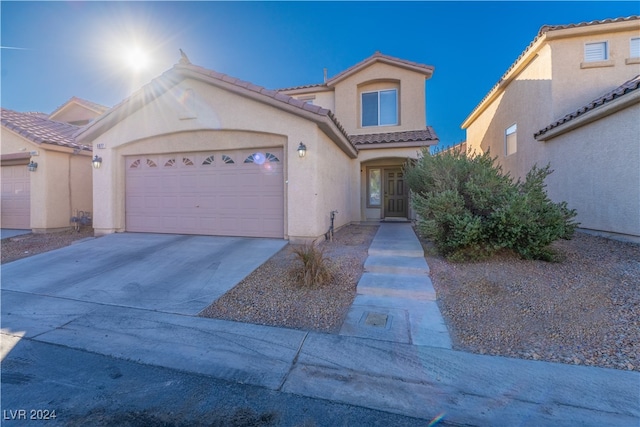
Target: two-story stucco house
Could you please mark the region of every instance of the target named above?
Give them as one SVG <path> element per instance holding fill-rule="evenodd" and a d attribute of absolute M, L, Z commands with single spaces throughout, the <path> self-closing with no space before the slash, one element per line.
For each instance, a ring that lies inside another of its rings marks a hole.
<path fill-rule="evenodd" d="M 640 91 L 637 84 L 640 71 L 640 16 L 623 18 L 568 25 L 543 26 L 536 37 L 462 124 L 467 133 L 467 154 L 482 153 L 489 150 L 506 172 L 517 178 L 523 178 L 534 164 L 543 166 L 549 163 L 554 171 L 546 180 L 548 193 L 554 201 L 565 201 L 578 212 L 577 220 L 583 229 L 640 242 Z"/>
<path fill-rule="evenodd" d="M 74 134 L 80 130 L 79 126 L 87 123 L 107 110 L 106 107 L 74 97 L 48 115 L 43 113 L 23 113 L 5 109 L 0 112 L 1 126 L 0 142 L 2 183 L 0 224 L 2 228 L 17 229 L 30 229 L 35 232 L 44 232 L 70 228 L 70 218 L 80 211 L 92 211 L 92 185 L 91 146 L 75 144 Z"/>
<path fill-rule="evenodd" d="M 93 173 L 94 205 L 93 223 L 96 234 L 130 231 L 137 232 L 269 237 L 306 241 L 322 237 L 330 228 L 331 214 L 335 213 L 334 228 L 356 221 L 411 217 L 408 194 L 403 178 L 402 165 L 410 158 L 416 158 L 422 149 L 439 142 L 433 130 L 426 125 L 425 81 L 432 76 L 433 67 L 376 53 L 370 57 L 320 84 L 273 91 L 191 64 L 185 54 L 176 65 L 76 134 L 78 144 L 92 144 L 102 166 Z"/>

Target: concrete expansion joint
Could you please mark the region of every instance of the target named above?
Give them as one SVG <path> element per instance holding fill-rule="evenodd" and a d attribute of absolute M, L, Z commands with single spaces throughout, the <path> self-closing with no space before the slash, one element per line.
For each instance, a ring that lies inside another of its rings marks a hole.
<path fill-rule="evenodd" d="M 288 371 L 283 377 L 279 385 L 275 390 L 277 391 L 281 391 L 289 377 L 292 371 L 297 364 L 300 355 L 303 347 L 309 335 L 309 332 L 306 332 L 301 340 L 297 350 L 293 359 L 291 363 Z"/>

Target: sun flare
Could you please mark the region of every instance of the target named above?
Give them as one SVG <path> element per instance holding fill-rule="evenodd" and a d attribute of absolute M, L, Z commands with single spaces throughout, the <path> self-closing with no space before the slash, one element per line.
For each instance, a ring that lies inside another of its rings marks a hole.
<path fill-rule="evenodd" d="M 150 58 L 148 52 L 140 46 L 134 46 L 127 49 L 125 53 L 124 59 L 126 66 L 136 72 L 142 71 L 148 67 L 150 63 Z"/>

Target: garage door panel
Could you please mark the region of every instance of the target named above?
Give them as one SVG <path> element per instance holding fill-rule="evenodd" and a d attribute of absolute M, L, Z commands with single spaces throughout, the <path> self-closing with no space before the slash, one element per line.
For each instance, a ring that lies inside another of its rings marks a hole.
<path fill-rule="evenodd" d="M 31 228 L 30 219 L 30 177 L 28 169 L 25 165 L 14 165 L 10 166 L 1 166 L 2 183 L 1 190 L 1 216 L 0 221 L 2 228 L 25 229 Z"/>
<path fill-rule="evenodd" d="M 264 161 L 265 155 L 255 157 L 256 150 L 239 150 L 227 152 L 214 152 L 167 155 L 160 158 L 161 166 L 156 168 L 146 167 L 143 155 L 138 168 L 127 169 L 126 200 L 126 227 L 128 231 L 260 237 L 284 237 L 284 183 L 282 163 L 282 149 L 270 149 L 270 153 L 277 157 L 278 162 L 271 164 L 266 160 L 263 164 L 249 163 L 239 163 L 250 157 Z M 163 166 L 172 159 L 176 160 L 169 166 Z M 146 216 L 148 220 L 144 223 L 138 219 Z M 127 164 L 133 164 L 134 160 L 127 158 Z"/>

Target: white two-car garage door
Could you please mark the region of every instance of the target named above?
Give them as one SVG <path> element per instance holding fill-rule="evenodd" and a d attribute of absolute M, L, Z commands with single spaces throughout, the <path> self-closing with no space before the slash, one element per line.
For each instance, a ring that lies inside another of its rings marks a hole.
<path fill-rule="evenodd" d="M 22 165 L 1 166 L 1 227 L 13 229 L 27 229 L 31 228 L 30 221 L 30 178 L 28 169 L 26 164 Z"/>
<path fill-rule="evenodd" d="M 127 231 L 164 233 L 284 238 L 284 201 L 283 152 L 281 148 L 256 150 L 243 150 L 163 155 L 143 155 L 126 157 L 126 189 L 125 206 Z"/>

